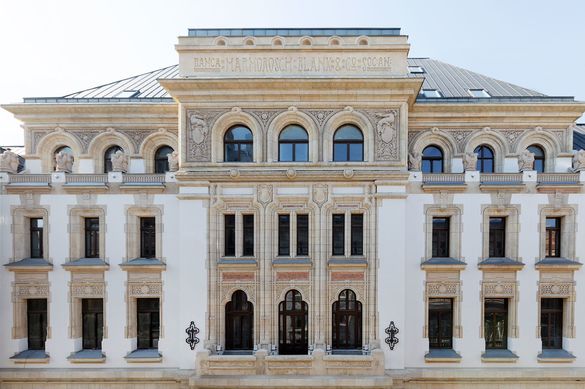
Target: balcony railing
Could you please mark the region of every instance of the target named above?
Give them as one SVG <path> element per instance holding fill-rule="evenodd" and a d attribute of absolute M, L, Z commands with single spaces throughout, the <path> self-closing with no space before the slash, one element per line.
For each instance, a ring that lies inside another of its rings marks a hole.
<path fill-rule="evenodd" d="M 537 176 L 537 180 L 538 184 L 553 185 L 557 184 L 562 185 L 578 184 L 580 181 L 580 173 L 539 173 Z"/>
<path fill-rule="evenodd" d="M 523 173 L 480 173 L 480 184 L 503 185 L 521 185 L 523 182 Z"/>
<path fill-rule="evenodd" d="M 103 184 L 107 183 L 108 179 L 107 174 L 66 174 L 66 184 Z"/>
<path fill-rule="evenodd" d="M 15 184 L 47 184 L 51 183 L 51 174 L 15 174 L 10 176 L 10 183 Z"/>
<path fill-rule="evenodd" d="M 123 174 L 123 183 L 128 184 L 161 184 L 165 182 L 165 174 Z"/>
<path fill-rule="evenodd" d="M 427 173 L 423 175 L 423 184 L 438 185 L 442 184 L 446 185 L 463 184 L 465 183 L 465 173 Z"/>

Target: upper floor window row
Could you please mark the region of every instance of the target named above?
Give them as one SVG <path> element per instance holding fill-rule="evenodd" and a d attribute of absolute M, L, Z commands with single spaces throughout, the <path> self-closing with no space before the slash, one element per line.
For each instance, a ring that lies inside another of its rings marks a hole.
<path fill-rule="evenodd" d="M 278 139 L 278 160 L 281 162 L 309 162 L 309 136 L 305 128 L 299 125 L 293 124 L 285 127 L 280 133 Z M 362 132 L 357 126 L 347 124 L 338 128 L 333 135 L 333 161 L 338 162 L 358 162 L 364 160 L 364 137 Z M 242 125 L 237 125 L 227 130 L 224 136 L 224 162 L 253 162 L 253 150 L 254 144 L 252 131 L 248 128 Z"/>

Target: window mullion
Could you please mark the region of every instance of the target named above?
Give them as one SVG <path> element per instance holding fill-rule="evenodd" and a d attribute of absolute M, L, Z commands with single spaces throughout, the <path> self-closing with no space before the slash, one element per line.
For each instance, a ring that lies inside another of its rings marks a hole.
<path fill-rule="evenodd" d="M 243 253 L 243 247 L 244 243 L 243 238 L 243 218 L 241 212 L 235 212 L 235 257 L 242 257 Z"/>
<path fill-rule="evenodd" d="M 351 213 L 349 210 L 345 212 L 344 237 L 344 256 L 347 257 L 351 256 Z"/>
<path fill-rule="evenodd" d="M 289 238 L 290 256 L 292 257 L 296 257 L 297 255 L 297 215 L 296 211 L 292 211 L 294 212 L 291 212 L 289 217 L 290 221 L 289 228 Z"/>

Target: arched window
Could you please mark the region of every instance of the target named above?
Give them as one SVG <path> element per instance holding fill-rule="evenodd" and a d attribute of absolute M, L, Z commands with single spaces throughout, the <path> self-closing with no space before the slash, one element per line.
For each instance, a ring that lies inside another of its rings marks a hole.
<path fill-rule="evenodd" d="M 355 293 L 352 290 L 346 289 L 339 293 L 338 300 L 333 303 L 332 312 L 332 349 L 361 349 L 362 345 L 362 306 L 361 302 L 357 301 Z"/>
<path fill-rule="evenodd" d="M 280 302 L 279 307 L 279 354 L 284 355 L 298 354 L 296 355 L 307 354 L 308 350 L 308 306 L 306 302 L 302 301 L 302 296 L 300 292 L 296 290 L 291 290 L 286 293 L 284 301 Z"/>
<path fill-rule="evenodd" d="M 422 158 L 422 173 L 443 173 L 444 167 L 443 152 L 439 147 L 432 145 L 426 147 L 423 151 Z"/>
<path fill-rule="evenodd" d="M 104 173 L 106 173 L 111 172 L 113 168 L 112 165 L 112 156 L 118 151 L 123 151 L 122 147 L 115 145 L 117 146 L 112 146 L 107 149 L 104 154 Z"/>
<path fill-rule="evenodd" d="M 290 125 L 281 131 L 279 138 L 279 161 L 284 162 L 304 162 L 308 161 L 308 135 L 306 131 L 303 127 L 296 125 Z"/>
<path fill-rule="evenodd" d="M 483 173 L 494 173 L 494 155 L 493 151 L 489 146 L 485 145 L 481 145 L 476 147 L 474 151 L 478 156 L 476 168 L 479 171 Z"/>
<path fill-rule="evenodd" d="M 168 155 L 175 151 L 169 146 L 164 145 L 158 148 L 155 154 L 155 173 L 164 173 L 169 171 Z"/>
<path fill-rule="evenodd" d="M 241 125 L 237 125 L 229 129 L 224 136 L 224 162 L 253 162 L 253 136 L 250 129 Z"/>
<path fill-rule="evenodd" d="M 363 135 L 359 128 L 352 125 L 344 125 L 335 131 L 333 142 L 333 161 L 363 161 L 364 156 L 363 143 Z"/>
<path fill-rule="evenodd" d="M 55 159 L 57 155 L 58 154 L 63 151 L 64 152 L 69 154 L 73 156 L 73 150 L 68 146 L 62 146 L 55 150 L 55 151 L 53 155 L 53 170 L 56 170 L 56 159 Z"/>
<path fill-rule="evenodd" d="M 537 145 L 531 145 L 526 149 L 530 152 L 534 154 L 534 170 L 540 173 L 544 172 L 545 168 L 545 153 L 543 149 L 539 146 Z"/>
<path fill-rule="evenodd" d="M 246 293 L 240 290 L 233 292 L 231 301 L 226 304 L 225 309 L 225 350 L 253 350 L 253 304 L 248 301 Z"/>

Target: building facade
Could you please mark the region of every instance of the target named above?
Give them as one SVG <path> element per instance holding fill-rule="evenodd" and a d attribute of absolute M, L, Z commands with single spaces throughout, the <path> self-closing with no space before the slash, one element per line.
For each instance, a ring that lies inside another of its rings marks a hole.
<path fill-rule="evenodd" d="M 17 155 L 5 151 L 0 159 L 0 387 L 107 387 L 117 385 L 170 388 L 205 387 L 340 387 L 409 388 L 535 385 L 578 388 L 585 375 L 585 338 L 579 329 L 585 325 L 585 277 L 580 262 L 585 253 L 585 240 L 578 226 L 585 225 L 585 158 L 583 129 L 575 123 L 585 110 L 585 104 L 568 97 L 549 96 L 428 58 L 408 58 L 409 42 L 399 29 L 191 29 L 176 45 L 180 64 L 60 97 L 26 98 L 22 103 L 2 105 L 24 123 L 26 165 L 19 170 Z"/>

